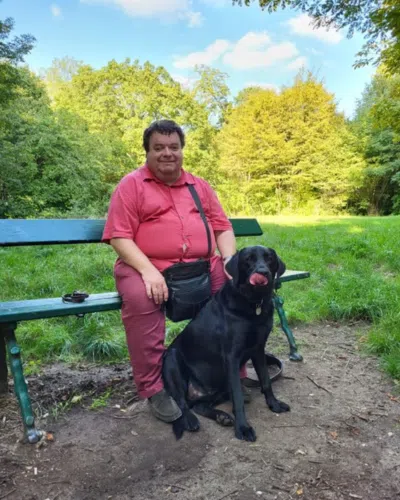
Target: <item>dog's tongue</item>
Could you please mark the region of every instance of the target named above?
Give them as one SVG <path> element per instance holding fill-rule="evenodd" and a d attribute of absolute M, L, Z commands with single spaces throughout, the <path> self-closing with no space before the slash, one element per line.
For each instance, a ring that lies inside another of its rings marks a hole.
<path fill-rule="evenodd" d="M 264 275 L 257 273 L 255 273 L 250 276 L 250 284 L 254 285 L 255 286 L 264 286 L 268 284 L 268 280 Z"/>

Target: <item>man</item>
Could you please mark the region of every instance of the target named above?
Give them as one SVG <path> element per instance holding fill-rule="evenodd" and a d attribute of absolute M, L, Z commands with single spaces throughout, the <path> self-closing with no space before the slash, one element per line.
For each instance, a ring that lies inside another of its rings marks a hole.
<path fill-rule="evenodd" d="M 164 389 L 161 374 L 165 335 L 165 316 L 160 306 L 168 299 L 168 290 L 162 272 L 168 267 L 178 262 L 190 262 L 207 256 L 208 249 L 205 227 L 187 185 L 193 183 L 199 196 L 211 230 L 212 242 L 211 272 L 212 292 L 216 292 L 223 284 L 227 278 L 224 265 L 236 252 L 236 244 L 232 227 L 221 206 L 215 193 L 206 181 L 190 174 L 183 169 L 183 152 L 185 137 L 181 128 L 174 121 L 162 120 L 154 123 L 144 131 L 143 144 L 146 154 L 146 164 L 125 176 L 118 185 L 112 196 L 102 241 L 111 244 L 118 256 L 114 271 L 117 289 L 122 298 L 122 315 L 134 377 L 140 398 L 148 398 L 154 415 L 165 422 L 171 422 L 180 417 L 181 412 L 173 399 L 168 396 Z M 221 256 L 214 253 L 217 247 Z"/>

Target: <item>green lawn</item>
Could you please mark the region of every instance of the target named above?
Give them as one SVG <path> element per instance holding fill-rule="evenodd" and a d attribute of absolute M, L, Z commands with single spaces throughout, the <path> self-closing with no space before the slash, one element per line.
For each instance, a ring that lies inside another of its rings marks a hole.
<path fill-rule="evenodd" d="M 311 279 L 285 285 L 282 289 L 289 321 L 293 324 L 323 320 L 338 321 L 365 320 L 371 323 L 371 329 L 365 345 L 366 349 L 380 356 L 383 368 L 395 378 L 400 378 L 400 254 L 399 249 L 400 217 L 348 218 L 260 218 L 265 234 L 261 237 L 238 239 L 239 246 L 261 244 L 275 248 L 289 269 L 306 270 L 311 272 Z M 106 245 L 67 246 L 0 249 L 1 266 L 0 277 L 2 285 L 0 293 L 1 301 L 27 298 L 54 297 L 79 289 L 94 293 L 114 290 L 112 271 L 114 252 Z M 84 358 L 108 362 L 127 357 L 124 334 L 118 311 L 84 317 L 34 321 L 21 324 L 18 329 L 18 339 L 24 350 L 24 359 L 29 360 L 31 367 L 56 359 L 77 360 Z M 182 325 L 170 325 L 170 330 L 176 332 Z"/>

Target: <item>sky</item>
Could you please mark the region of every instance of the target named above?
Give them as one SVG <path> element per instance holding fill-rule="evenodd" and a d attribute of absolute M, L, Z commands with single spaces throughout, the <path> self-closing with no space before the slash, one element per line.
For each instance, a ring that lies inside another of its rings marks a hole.
<path fill-rule="evenodd" d="M 0 19 L 11 16 L 15 22 L 14 34 L 30 33 L 37 39 L 35 47 L 25 60 L 32 70 L 37 72 L 50 66 L 54 58 L 69 56 L 99 69 L 113 59 L 120 62 L 128 58 L 165 67 L 173 77 L 183 85 L 189 85 L 195 76 L 194 69 L 195 64 L 203 64 L 220 69 L 229 76 L 227 82 L 233 97 L 245 86 L 254 85 L 277 89 L 283 85 L 290 85 L 299 69 L 303 67 L 313 71 L 335 97 L 339 110 L 351 117 L 364 88 L 375 71 L 373 67 L 354 69 L 355 56 L 364 42 L 360 34 L 349 40 L 344 32 L 311 29 L 310 18 L 300 12 L 288 9 L 271 14 L 260 9 L 257 2 L 250 7 L 231 6 L 231 0 L 58 0 L 54 2 L 45 0 L 3 0 L 0 4 Z"/>

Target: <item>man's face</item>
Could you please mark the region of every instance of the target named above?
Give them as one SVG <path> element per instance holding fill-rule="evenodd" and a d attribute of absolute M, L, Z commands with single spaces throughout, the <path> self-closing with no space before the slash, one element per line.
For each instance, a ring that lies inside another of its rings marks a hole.
<path fill-rule="evenodd" d="M 155 176 L 164 182 L 175 182 L 180 176 L 183 159 L 183 153 L 180 141 L 179 135 L 175 132 L 169 135 L 165 135 L 156 132 L 151 135 L 149 143 L 149 151 L 147 154 L 147 165 Z"/>

